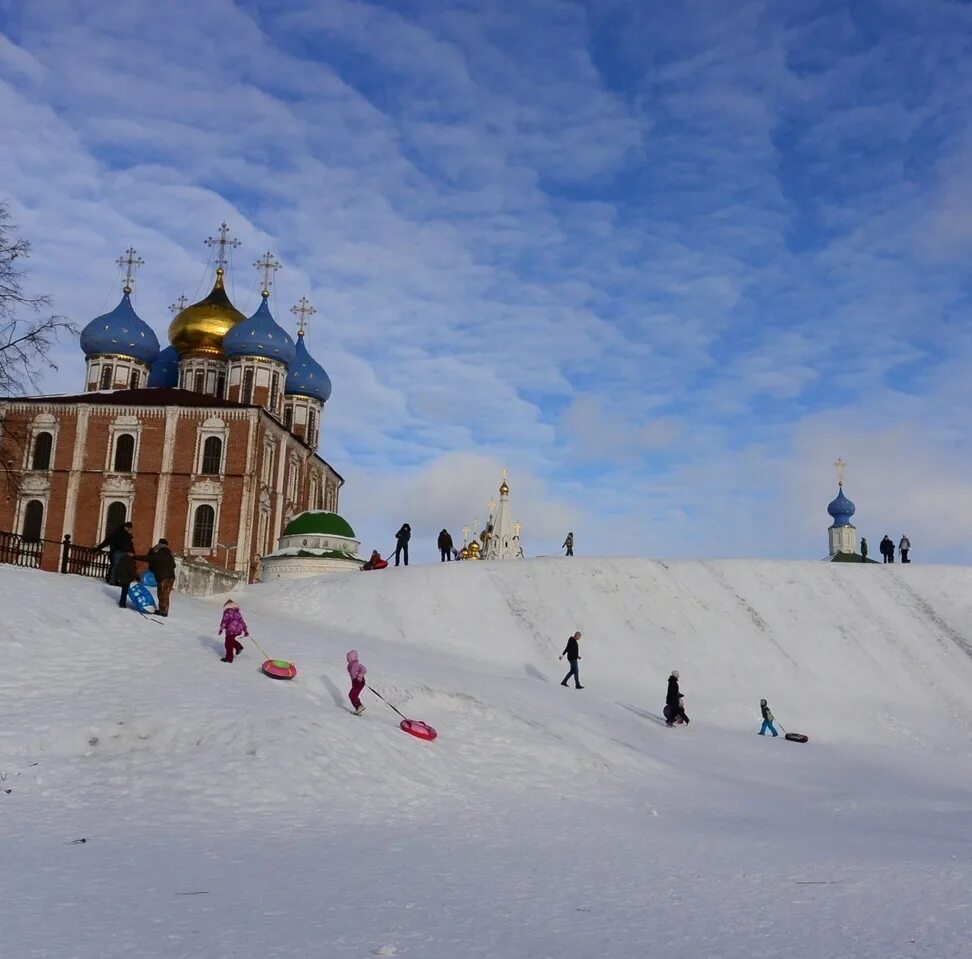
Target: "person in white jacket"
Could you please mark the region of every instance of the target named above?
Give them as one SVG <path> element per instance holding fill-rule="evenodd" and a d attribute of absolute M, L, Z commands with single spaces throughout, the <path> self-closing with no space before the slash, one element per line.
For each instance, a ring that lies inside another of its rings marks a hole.
<path fill-rule="evenodd" d="M 903 534 L 899 542 L 899 551 L 902 564 L 903 563 L 909 563 L 910 541 L 906 535 Z"/>

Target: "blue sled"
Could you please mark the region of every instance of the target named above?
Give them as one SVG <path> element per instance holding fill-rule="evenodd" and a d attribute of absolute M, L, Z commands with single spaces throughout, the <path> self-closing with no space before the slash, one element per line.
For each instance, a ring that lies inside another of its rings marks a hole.
<path fill-rule="evenodd" d="M 157 588 L 158 584 L 152 571 L 148 570 L 141 578 L 141 582 L 145 587 Z"/>
<path fill-rule="evenodd" d="M 128 599 L 133 608 L 137 611 L 144 614 L 156 613 L 156 604 L 152 595 L 145 585 L 139 582 L 130 585 L 128 593 Z"/>

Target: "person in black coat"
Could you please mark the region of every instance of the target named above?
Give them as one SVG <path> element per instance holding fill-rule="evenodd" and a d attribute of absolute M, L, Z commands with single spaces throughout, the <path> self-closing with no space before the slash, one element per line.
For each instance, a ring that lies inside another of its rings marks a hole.
<path fill-rule="evenodd" d="M 109 585 L 119 585 L 116 574 L 116 567 L 126 553 L 134 553 L 134 542 L 132 532 L 132 525 L 131 521 L 126 521 L 106 536 L 104 540 L 96 546 L 94 550 L 101 550 L 108 546 L 110 550 L 110 559 L 108 572 L 106 578 Z"/>
<path fill-rule="evenodd" d="M 156 579 L 158 595 L 158 616 L 167 617 L 169 609 L 170 598 L 174 585 L 176 572 L 175 559 L 169 547 L 166 539 L 161 538 L 156 545 L 152 547 L 146 556 L 138 556 L 136 559 L 146 562 Z"/>
<path fill-rule="evenodd" d="M 868 554 L 868 545 L 865 537 L 862 537 L 861 540 L 860 549 L 861 561 L 866 563 Z"/>
<path fill-rule="evenodd" d="M 579 649 L 579 641 L 581 637 L 581 633 L 577 630 L 568 640 L 564 650 L 558 659 L 562 660 L 566 656 L 570 667 L 569 671 L 560 684 L 566 687 L 571 676 L 573 675 L 576 689 L 585 688 L 580 684 L 579 677 L 579 668 L 578 663 L 580 658 Z"/>
<path fill-rule="evenodd" d="M 404 559 L 404 565 L 408 567 L 408 544 L 411 534 L 411 530 L 409 524 L 405 523 L 396 534 L 395 567 L 399 566 L 400 554 Z"/>
<path fill-rule="evenodd" d="M 673 670 L 668 680 L 668 687 L 666 697 L 665 718 L 667 726 L 672 727 L 677 718 L 681 718 L 683 722 L 688 723 L 688 718 L 684 713 L 679 686 L 679 670 Z"/>
<path fill-rule="evenodd" d="M 116 585 L 122 587 L 118 606 L 125 609 L 127 603 L 129 588 L 132 583 L 139 580 L 135 562 L 135 555 L 131 552 L 125 552 L 121 557 L 115 571 Z"/>
<path fill-rule="evenodd" d="M 440 562 L 452 561 L 452 552 L 454 547 L 453 540 L 450 533 L 446 529 L 442 529 L 438 537 L 437 544 L 440 554 Z"/>
<path fill-rule="evenodd" d="M 893 541 L 886 534 L 880 543 L 882 555 L 884 559 L 884 563 L 894 563 L 894 557 L 895 547 Z"/>

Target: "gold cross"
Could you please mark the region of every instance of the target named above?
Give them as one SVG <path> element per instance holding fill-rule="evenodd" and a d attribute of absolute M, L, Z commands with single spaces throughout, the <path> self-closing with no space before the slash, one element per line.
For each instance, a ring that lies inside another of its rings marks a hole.
<path fill-rule="evenodd" d="M 276 260 L 273 253 L 268 250 L 261 258 L 253 263 L 253 267 L 263 274 L 263 293 L 269 293 L 269 287 L 273 281 L 272 277 L 278 270 L 282 268 L 282 264 Z"/>
<path fill-rule="evenodd" d="M 302 296 L 299 302 L 291 308 L 290 312 L 298 317 L 298 335 L 303 336 L 305 331 L 307 319 L 318 311 L 311 305 L 306 296 Z"/>
<path fill-rule="evenodd" d="M 126 294 L 131 294 L 135 279 L 135 274 L 139 267 L 145 263 L 144 259 L 139 256 L 134 248 L 130 247 L 123 256 L 119 257 L 116 261 L 117 265 L 125 270 L 124 285 L 123 289 Z"/>
<path fill-rule="evenodd" d="M 218 270 L 224 270 L 226 265 L 226 248 L 234 249 L 243 244 L 237 239 L 232 239 L 228 238 L 229 228 L 224 220 L 218 230 L 219 237 L 218 239 L 211 236 L 204 241 L 205 245 L 212 247 L 218 247 L 218 251 L 216 255 L 216 262 Z"/>
<path fill-rule="evenodd" d="M 168 308 L 171 313 L 175 314 L 180 312 L 184 309 L 188 302 L 187 297 L 182 293 L 175 303 L 171 304 Z"/>
<path fill-rule="evenodd" d="M 839 486 L 843 486 L 844 474 L 846 464 L 839 456 L 834 465 L 837 472 L 838 482 Z"/>

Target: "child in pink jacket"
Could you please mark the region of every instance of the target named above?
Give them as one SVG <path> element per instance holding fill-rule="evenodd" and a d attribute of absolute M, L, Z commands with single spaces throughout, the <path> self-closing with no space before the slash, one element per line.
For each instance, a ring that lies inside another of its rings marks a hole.
<path fill-rule="evenodd" d="M 360 700 L 360 694 L 366 686 L 365 676 L 367 671 L 366 667 L 358 659 L 358 654 L 356 650 L 352 650 L 347 653 L 347 669 L 352 682 L 349 698 L 356 714 L 359 715 L 366 709 Z"/>
<path fill-rule="evenodd" d="M 225 633 L 225 655 L 220 661 L 232 664 L 235 655 L 243 651 L 244 646 L 237 640 L 240 635 L 248 637 L 248 628 L 237 605 L 231 598 L 224 603 L 224 608 L 218 632 L 220 634 Z"/>

